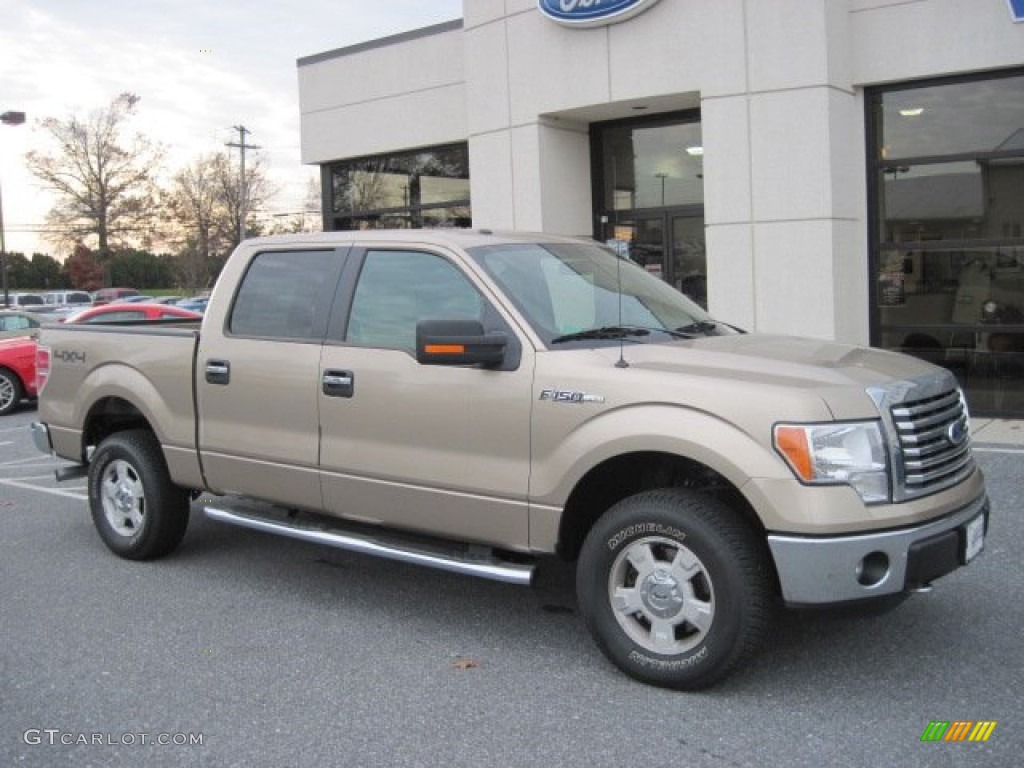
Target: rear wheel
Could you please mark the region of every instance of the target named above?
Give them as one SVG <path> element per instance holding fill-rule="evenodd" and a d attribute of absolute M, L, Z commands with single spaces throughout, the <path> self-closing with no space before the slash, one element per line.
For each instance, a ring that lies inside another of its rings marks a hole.
<path fill-rule="evenodd" d="M 9 371 L 0 369 L 0 415 L 5 415 L 13 411 L 19 403 L 23 395 L 22 385 L 18 377 L 13 373 Z"/>
<path fill-rule="evenodd" d="M 144 430 L 132 430 L 108 436 L 98 447 L 89 467 L 89 502 L 94 523 L 103 541 L 113 552 L 127 559 L 139 560 L 152 559 L 168 554 L 179 544 L 186 530 L 189 516 L 189 497 L 187 492 L 172 483 L 159 444 L 151 432 Z"/>
<path fill-rule="evenodd" d="M 763 546 L 749 525 L 724 504 L 711 497 L 679 488 L 645 492 L 616 503 L 594 526 L 583 545 L 578 565 L 577 586 L 580 608 L 599 647 L 611 661 L 632 677 L 660 686 L 686 690 L 705 688 L 724 676 L 754 649 L 766 629 L 770 597 L 770 574 Z"/>

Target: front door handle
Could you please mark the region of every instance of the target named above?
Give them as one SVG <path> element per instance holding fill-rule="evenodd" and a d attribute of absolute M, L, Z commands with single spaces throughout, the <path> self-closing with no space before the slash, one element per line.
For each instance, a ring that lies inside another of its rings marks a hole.
<path fill-rule="evenodd" d="M 205 369 L 205 378 L 206 382 L 211 384 L 226 385 L 230 383 L 230 365 L 229 361 L 223 360 L 215 360 L 211 359 L 206 362 Z"/>
<path fill-rule="evenodd" d="M 322 390 L 324 395 L 332 397 L 338 397 L 351 398 L 354 393 L 354 373 L 349 371 L 337 370 L 329 369 L 324 371 L 322 378 Z"/>

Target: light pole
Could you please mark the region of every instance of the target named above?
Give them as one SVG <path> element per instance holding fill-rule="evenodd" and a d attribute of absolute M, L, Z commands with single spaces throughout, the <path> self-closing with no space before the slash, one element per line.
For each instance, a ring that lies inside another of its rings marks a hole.
<path fill-rule="evenodd" d="M 662 172 L 654 174 L 656 178 L 659 178 L 661 182 L 661 206 L 664 207 L 665 205 L 665 181 L 669 174 Z"/>
<path fill-rule="evenodd" d="M 7 256 L 4 235 L 4 231 L 2 207 L 2 191 L 0 191 L 0 274 L 2 276 L 3 306 L 9 306 L 9 298 L 7 264 Z M 14 126 L 23 124 L 25 120 L 25 112 L 8 111 L 0 114 L 0 122 L 6 125 L 10 125 Z"/>

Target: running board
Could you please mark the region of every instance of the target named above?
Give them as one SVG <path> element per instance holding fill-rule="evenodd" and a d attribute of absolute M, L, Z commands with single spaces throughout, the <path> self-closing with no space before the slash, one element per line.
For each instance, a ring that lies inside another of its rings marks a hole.
<path fill-rule="evenodd" d="M 489 548 L 477 548 L 479 552 L 468 549 L 449 551 L 440 547 L 435 548 L 427 544 L 415 547 L 405 543 L 390 543 L 380 536 L 356 535 L 320 527 L 311 527 L 241 514 L 218 507 L 206 506 L 203 513 L 213 520 L 259 531 L 277 534 L 307 542 L 321 544 L 340 549 L 512 584 L 530 586 L 535 565 L 508 562 L 495 557 Z"/>

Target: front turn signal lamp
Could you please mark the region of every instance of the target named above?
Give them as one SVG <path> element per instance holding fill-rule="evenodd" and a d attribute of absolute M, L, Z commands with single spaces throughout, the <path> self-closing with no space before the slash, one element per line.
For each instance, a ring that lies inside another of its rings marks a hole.
<path fill-rule="evenodd" d="M 809 485 L 850 485 L 866 504 L 884 503 L 890 500 L 890 479 L 888 457 L 878 421 L 819 424 L 778 424 L 773 429 L 773 443 L 776 450 L 785 460 L 798 479 Z"/>

